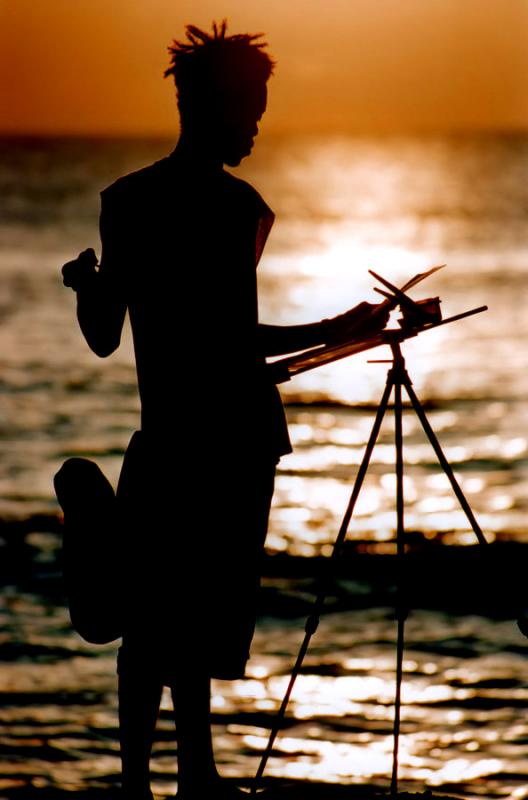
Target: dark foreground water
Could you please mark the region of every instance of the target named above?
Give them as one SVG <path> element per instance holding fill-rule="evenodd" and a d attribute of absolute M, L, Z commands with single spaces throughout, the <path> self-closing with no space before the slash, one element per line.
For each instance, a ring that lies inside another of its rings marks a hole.
<path fill-rule="evenodd" d="M 401 786 L 418 792 L 426 786 L 467 797 L 525 797 L 528 768 L 528 683 L 526 677 L 528 646 L 510 618 L 499 619 L 472 613 L 453 613 L 453 601 L 463 582 L 446 572 L 446 580 L 435 579 L 448 595 L 451 613 L 436 609 L 413 611 L 407 623 L 400 765 Z M 3 592 L 0 733 L 0 797 L 62 797 L 61 792 L 96 792 L 106 797 L 119 782 L 114 646 L 88 647 L 71 630 L 50 563 L 41 562 L 41 567 L 26 572 L 23 589 L 8 586 Z M 394 583 L 390 564 L 363 564 L 363 579 L 343 566 L 295 690 L 288 717 L 266 773 L 271 778 L 387 786 L 391 767 L 395 653 L 394 613 L 387 607 L 366 608 Z M 295 562 L 296 578 L 284 577 L 282 565 L 267 564 L 261 616 L 246 680 L 214 683 L 213 703 L 217 760 L 223 775 L 241 779 L 253 776 L 273 717 L 281 701 L 303 632 L 305 603 L 313 584 L 313 567 Z M 153 758 L 153 786 L 159 797 L 169 796 L 177 788 L 176 752 L 169 694 L 164 699 Z M 477 577 L 465 585 L 472 596 L 465 605 L 478 605 L 492 588 Z M 426 577 L 416 562 L 416 576 L 422 583 Z"/>
<path fill-rule="evenodd" d="M 413 609 L 407 628 L 401 761 L 402 785 L 418 790 L 427 785 L 467 797 L 528 798 L 528 649 L 512 618 L 524 604 L 528 482 L 526 399 L 528 387 L 527 294 L 528 138 L 488 137 L 264 140 L 240 173 L 254 183 L 278 215 L 259 270 L 261 319 L 266 322 L 303 322 L 328 316 L 365 299 L 376 300 L 368 267 L 399 283 L 434 263 L 449 263 L 414 296 L 441 295 L 445 316 L 487 303 L 487 313 L 422 335 L 405 346 L 410 375 L 493 549 L 482 558 L 469 547 L 475 539 L 412 413 L 405 414 L 406 518 L 412 552 L 408 575 Z M 110 360 L 101 361 L 88 351 L 74 322 L 74 297 L 61 286 L 57 268 L 85 246 L 97 246 L 98 191 L 117 176 L 169 152 L 172 143 L 157 141 L 3 140 L 0 176 L 0 505 L 2 630 L 0 644 L 0 796 L 60 797 L 62 792 L 108 793 L 119 781 L 113 647 L 86 646 L 70 629 L 58 578 L 59 523 L 50 480 L 64 459 L 75 454 L 94 458 L 115 483 L 126 443 L 139 421 L 130 336 Z M 261 617 L 246 681 L 215 683 L 214 703 L 217 756 L 224 775 L 251 777 L 302 636 L 306 605 L 322 555 L 329 554 L 384 384 L 387 367 L 359 356 L 300 377 L 283 386 L 295 452 L 281 461 L 271 519 Z M 288 720 L 266 774 L 271 777 L 387 786 L 390 774 L 394 679 L 394 463 L 393 433 L 388 419 L 373 458 L 328 607 L 292 699 Z M 154 788 L 161 797 L 176 790 L 176 756 L 169 702 L 165 699 L 154 756 Z M 193 396 L 174 363 L 175 380 Z M 205 427 L 216 418 L 213 395 Z M 175 519 L 179 500 L 175 475 Z"/>

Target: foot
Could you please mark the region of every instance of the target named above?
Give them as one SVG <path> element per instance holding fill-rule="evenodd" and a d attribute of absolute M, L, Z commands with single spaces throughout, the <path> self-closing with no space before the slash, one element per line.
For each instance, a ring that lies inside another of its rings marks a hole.
<path fill-rule="evenodd" d="M 243 791 L 226 780 L 219 778 L 207 787 L 197 787 L 193 789 L 178 790 L 175 796 L 176 800 L 249 800 L 250 796 L 249 791 Z"/>
<path fill-rule="evenodd" d="M 119 794 L 120 800 L 154 800 L 154 797 L 152 793 L 149 788 L 144 789 L 136 788 L 129 788 L 122 786 L 120 796 Z"/>

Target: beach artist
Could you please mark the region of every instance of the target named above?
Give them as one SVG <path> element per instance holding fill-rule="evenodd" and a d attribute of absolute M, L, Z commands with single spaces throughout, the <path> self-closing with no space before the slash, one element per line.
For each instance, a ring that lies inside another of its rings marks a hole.
<path fill-rule="evenodd" d="M 227 800 L 246 795 L 220 778 L 215 764 L 211 734 L 210 678 L 233 680 L 243 677 L 254 631 L 259 572 L 277 463 L 291 448 L 279 393 L 266 370 L 266 357 L 376 332 L 387 324 L 386 309 L 364 303 L 337 317 L 306 325 L 277 326 L 258 323 L 256 268 L 275 216 L 255 189 L 223 168 L 237 166 L 251 152 L 267 102 L 267 83 L 275 66 L 258 34 L 227 35 L 225 21 L 208 33 L 188 25 L 186 42 L 173 42 L 167 75 L 175 79 L 182 130 L 173 153 L 148 167 L 122 177 L 102 192 L 100 224 L 102 254 L 99 266 L 91 248 L 63 267 L 64 283 L 76 290 L 78 320 L 90 348 L 104 358 L 118 347 L 127 309 L 133 334 L 141 408 L 141 430 L 134 434 L 127 450 L 117 492 L 123 635 L 118 661 L 123 796 L 136 800 L 150 798 L 149 760 L 163 685 L 170 686 L 174 704 L 178 753 L 178 797 L 187 800 L 209 797 Z"/>

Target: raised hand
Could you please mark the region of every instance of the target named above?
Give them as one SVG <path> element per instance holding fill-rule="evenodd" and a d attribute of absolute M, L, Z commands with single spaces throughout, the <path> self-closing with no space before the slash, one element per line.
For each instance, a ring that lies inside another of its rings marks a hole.
<path fill-rule="evenodd" d="M 340 315 L 324 322 L 327 332 L 326 341 L 334 342 L 374 335 L 384 329 L 387 324 L 392 306 L 389 302 L 385 301 L 378 304 L 363 302 Z"/>
<path fill-rule="evenodd" d="M 96 273 L 96 266 L 98 262 L 95 252 L 92 248 L 88 248 L 80 253 L 76 259 L 68 262 L 62 267 L 62 273 L 64 285 L 71 288 L 76 291 L 91 280 Z"/>

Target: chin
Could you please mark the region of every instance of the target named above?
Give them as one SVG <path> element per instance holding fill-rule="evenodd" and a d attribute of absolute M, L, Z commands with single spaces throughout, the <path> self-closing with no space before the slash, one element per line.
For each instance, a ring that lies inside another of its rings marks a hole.
<path fill-rule="evenodd" d="M 236 155 L 235 154 L 224 156 L 223 160 L 226 165 L 230 167 L 235 167 L 239 166 L 241 162 L 244 157 L 243 155 Z"/>
<path fill-rule="evenodd" d="M 239 165 L 243 159 L 251 154 L 253 145 L 251 144 L 229 152 L 224 155 L 223 161 L 226 165 L 231 167 L 235 167 Z"/>

